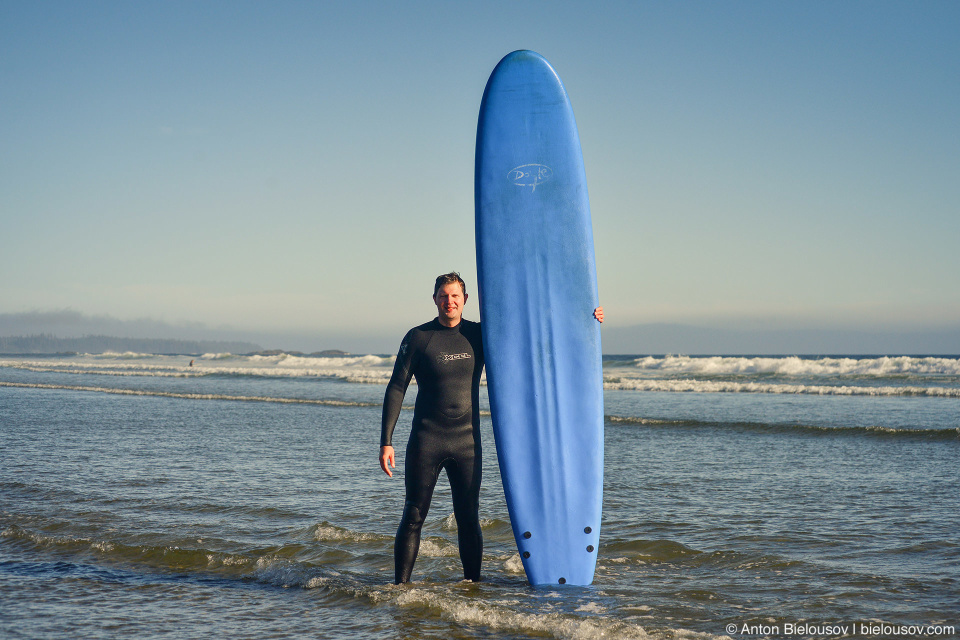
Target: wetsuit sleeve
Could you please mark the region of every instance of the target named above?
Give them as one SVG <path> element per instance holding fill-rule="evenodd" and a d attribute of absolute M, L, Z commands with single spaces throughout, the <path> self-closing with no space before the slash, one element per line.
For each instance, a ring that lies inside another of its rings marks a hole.
<path fill-rule="evenodd" d="M 401 344 L 396 360 L 392 376 L 387 386 L 383 405 L 380 446 L 392 446 L 392 435 L 401 411 L 403 398 L 413 375 L 416 351 L 413 338 L 414 338 L 412 330 L 405 337 Z"/>

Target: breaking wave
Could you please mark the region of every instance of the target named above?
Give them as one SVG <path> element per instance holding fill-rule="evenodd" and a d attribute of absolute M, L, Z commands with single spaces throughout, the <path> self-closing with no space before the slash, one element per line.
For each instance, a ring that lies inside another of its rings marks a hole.
<path fill-rule="evenodd" d="M 835 357 L 811 359 L 796 357 L 734 357 L 649 356 L 636 358 L 612 357 L 604 359 L 604 389 L 647 392 L 690 393 L 746 393 L 843 396 L 910 396 L 960 398 L 960 358 L 938 357 Z M 395 357 L 374 355 L 325 357 L 284 354 L 254 355 L 210 353 L 194 358 L 187 356 L 160 356 L 130 353 L 30 359 L 0 358 L 0 367 L 41 373 L 135 377 L 184 378 L 218 377 L 307 379 L 324 378 L 357 383 L 385 385 L 392 374 Z"/>
<path fill-rule="evenodd" d="M 960 358 L 930 357 L 911 357 L 907 356 L 870 358 L 830 357 L 815 359 L 808 359 L 795 356 L 783 357 L 731 357 L 725 356 L 705 357 L 677 356 L 670 355 L 663 357 L 642 357 L 627 362 L 639 370 L 676 374 L 715 375 L 778 375 L 812 377 L 859 376 L 882 377 L 928 375 L 960 376 Z"/>
<path fill-rule="evenodd" d="M 227 353 L 211 353 L 195 358 L 180 356 L 161 356 L 142 354 L 104 354 L 52 359 L 0 359 L 0 367 L 47 373 L 84 374 L 119 376 L 165 377 L 194 377 L 217 376 L 282 378 L 332 378 L 352 382 L 385 384 L 390 378 L 395 357 L 370 355 L 350 357 L 315 357 L 284 354 L 239 356 Z"/>
<path fill-rule="evenodd" d="M 960 388 L 936 386 L 894 386 L 818 385 L 683 379 L 645 379 L 614 377 L 604 377 L 604 389 L 612 389 L 654 392 L 689 393 L 747 393 L 844 396 L 920 396 L 929 397 L 960 398 Z"/>

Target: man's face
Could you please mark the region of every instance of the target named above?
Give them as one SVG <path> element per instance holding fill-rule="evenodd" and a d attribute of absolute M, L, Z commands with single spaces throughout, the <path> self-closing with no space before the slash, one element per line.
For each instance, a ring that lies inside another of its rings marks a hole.
<path fill-rule="evenodd" d="M 442 323 L 448 326 L 454 326 L 460 322 L 464 305 L 468 296 L 464 294 L 461 285 L 455 282 L 443 286 L 439 289 L 434 297 L 434 301 L 438 309 L 439 317 Z"/>

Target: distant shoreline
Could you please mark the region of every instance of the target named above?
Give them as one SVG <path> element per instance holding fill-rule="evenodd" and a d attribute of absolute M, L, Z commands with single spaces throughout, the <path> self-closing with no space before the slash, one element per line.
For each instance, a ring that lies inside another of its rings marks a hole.
<path fill-rule="evenodd" d="M 39 335 L 0 337 L 0 355 L 60 355 L 86 353 L 95 354 L 132 352 L 171 355 L 200 355 L 213 352 L 248 353 L 262 352 L 263 348 L 259 344 L 235 341 L 159 339 L 127 338 L 99 335 L 91 335 L 75 338 L 62 338 L 49 334 L 37 334 Z"/>

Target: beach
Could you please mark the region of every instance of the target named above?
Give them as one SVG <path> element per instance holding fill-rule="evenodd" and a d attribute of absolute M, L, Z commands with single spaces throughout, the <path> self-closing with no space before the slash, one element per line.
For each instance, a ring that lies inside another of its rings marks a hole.
<path fill-rule="evenodd" d="M 625 355 L 604 357 L 605 415 L 604 505 L 596 579 L 591 587 L 532 588 L 525 581 L 501 487 L 486 395 L 482 386 L 484 580 L 462 583 L 449 488 L 440 477 L 411 585 L 393 586 L 393 541 L 403 504 L 403 451 L 413 412 L 405 408 L 395 434 L 399 459 L 394 479 L 377 468 L 381 403 L 393 356 L 174 355 L 128 354 L 0 356 L 0 634 L 9 638 L 211 638 L 569 638 L 956 637 L 960 591 L 960 358 L 949 356 L 718 357 Z M 412 409 L 417 387 L 410 386 L 404 405 Z"/>

